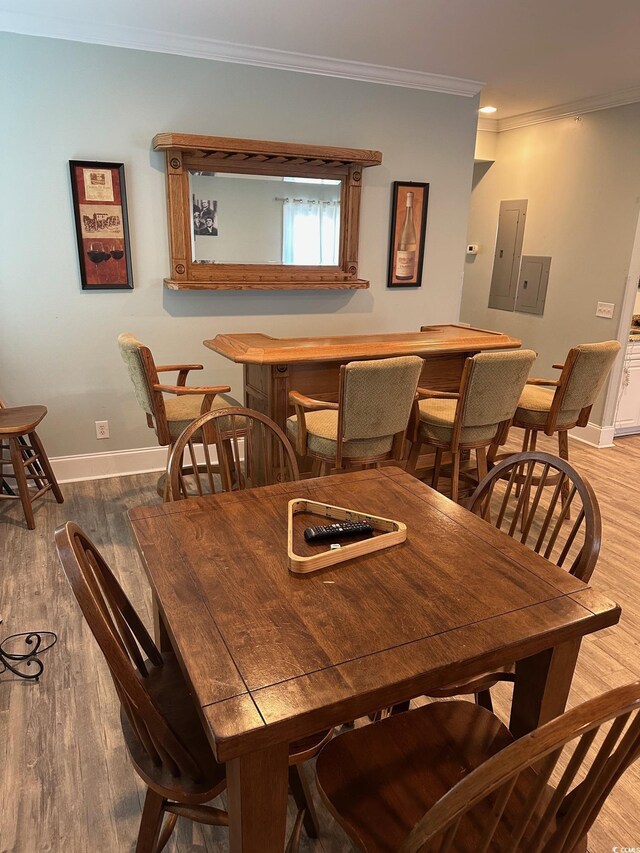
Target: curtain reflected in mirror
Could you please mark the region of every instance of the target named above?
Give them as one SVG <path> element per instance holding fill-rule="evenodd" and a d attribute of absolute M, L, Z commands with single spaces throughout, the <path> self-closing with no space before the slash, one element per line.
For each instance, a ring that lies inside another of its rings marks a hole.
<path fill-rule="evenodd" d="M 283 230 L 282 263 L 300 265 L 337 265 L 339 261 L 340 221 L 340 208 L 339 201 L 326 201 L 315 199 L 284 198 L 283 203 Z"/>

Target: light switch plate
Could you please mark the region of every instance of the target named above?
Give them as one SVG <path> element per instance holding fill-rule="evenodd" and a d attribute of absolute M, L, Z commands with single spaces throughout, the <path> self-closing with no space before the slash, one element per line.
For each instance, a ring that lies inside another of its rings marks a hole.
<path fill-rule="evenodd" d="M 615 303 L 599 302 L 597 304 L 596 315 L 597 317 L 608 318 L 613 318 L 615 306 Z"/>

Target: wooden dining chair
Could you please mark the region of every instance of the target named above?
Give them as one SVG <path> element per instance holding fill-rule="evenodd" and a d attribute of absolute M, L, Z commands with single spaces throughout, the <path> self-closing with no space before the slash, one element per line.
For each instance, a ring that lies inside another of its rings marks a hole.
<path fill-rule="evenodd" d="M 415 398 L 417 385 L 424 361 L 416 356 L 350 362 L 340 368 L 337 403 L 312 399 L 293 390 L 289 393 L 289 402 L 294 406 L 295 415 L 287 419 L 287 433 L 295 444 L 296 451 L 300 457 L 310 457 L 313 461 L 313 470 L 316 476 L 327 473 L 333 468 L 339 469 L 359 466 L 374 466 L 384 461 L 403 458 L 405 437 Z"/>
<path fill-rule="evenodd" d="M 558 435 L 558 451 L 561 458 L 569 460 L 568 430 L 577 427 L 587 427 L 591 410 L 612 368 L 621 346 L 617 340 L 583 344 L 570 349 L 564 364 L 554 364 L 553 368 L 561 370 L 558 380 L 530 378 L 522 392 L 513 419 L 513 426 L 524 430 L 522 451 L 535 450 L 539 431 L 549 436 Z M 496 458 L 498 448 L 494 445 L 490 453 L 490 459 Z"/>
<path fill-rule="evenodd" d="M 601 515 L 597 498 L 590 484 L 568 462 L 550 454 L 536 451 L 511 455 L 495 466 L 476 488 L 469 502 L 469 510 L 556 565 L 567 569 L 569 573 L 586 583 L 590 580 L 600 552 L 602 528 Z M 473 693 L 478 703 L 492 710 L 490 690 L 498 682 L 514 682 L 514 666 L 508 666 L 499 671 L 481 675 L 467 682 L 454 684 L 433 691 L 428 695 L 433 698 L 445 698 Z M 570 521 L 568 517 L 573 507 L 576 519 Z M 568 495 L 563 504 L 561 496 L 565 490 Z M 552 481 L 554 489 L 547 488 Z"/>
<path fill-rule="evenodd" d="M 159 853 L 167 843 L 179 816 L 208 825 L 229 825 L 226 812 L 204 804 L 218 796 L 226 787 L 225 766 L 217 762 L 176 657 L 172 652 L 160 652 L 97 548 L 76 524 L 69 522 L 55 530 L 55 542 L 61 564 L 84 616 L 106 660 L 121 706 L 121 723 L 126 746 L 135 769 L 147 786 L 146 795 L 135 853 Z M 291 853 L 296 850 L 303 822 L 309 834 L 317 836 L 317 819 L 305 776 L 300 770 L 299 763 L 314 757 L 331 736 L 332 732 L 325 731 L 289 745 L 290 786 L 298 807 L 298 816 L 287 850 Z"/>
<path fill-rule="evenodd" d="M 159 446 L 168 446 L 168 457 L 175 442 L 187 426 L 202 413 L 239 405 L 238 401 L 229 395 L 230 389 L 229 385 L 209 386 L 186 386 L 189 372 L 204 369 L 202 364 L 180 364 L 156 365 L 150 349 L 128 332 L 117 337 L 120 353 L 127 367 L 138 403 L 146 415 L 148 427 L 155 430 Z M 160 383 L 159 373 L 178 372 L 176 384 Z M 162 481 L 158 490 L 166 497 L 168 483 Z"/>
<path fill-rule="evenodd" d="M 515 741 L 506 727 L 486 709 L 459 701 L 431 704 L 340 735 L 322 750 L 315 766 L 320 797 L 362 853 L 463 853 L 482 850 L 494 853 L 577 853 L 586 851 L 586 836 L 616 783 L 640 753 L 640 681 L 604 694 L 577 707 Z"/>
<path fill-rule="evenodd" d="M 35 429 L 47 414 L 47 408 L 42 405 L 35 405 L 8 407 L 0 399 L 0 500 L 20 500 L 28 529 L 36 529 L 32 502 L 51 490 L 58 503 L 63 503 L 64 499 L 51 466 L 44 447 Z"/>
<path fill-rule="evenodd" d="M 243 407 L 236 407 L 207 413 L 195 419 L 182 433 L 173 446 L 167 469 L 168 489 L 167 500 L 171 501 L 195 495 L 214 494 L 220 491 L 238 490 L 276 483 L 299 480 L 298 465 L 292 448 L 287 438 L 277 424 L 261 413 Z M 197 459 L 198 449 L 193 443 L 197 440 L 201 445 L 202 459 Z M 212 457 L 212 448 L 216 454 Z"/>
<path fill-rule="evenodd" d="M 503 352 L 480 353 L 465 360 L 459 392 L 448 392 L 419 388 L 419 417 L 406 468 L 409 473 L 416 473 L 420 454 L 424 445 L 434 447 L 436 452 L 431 484 L 436 490 L 439 486 L 443 453 L 448 450 L 451 455 L 451 500 L 458 502 L 461 455 L 464 450 L 475 450 L 478 482 L 487 474 L 487 448 L 495 443 L 504 444 L 520 396 L 536 354 L 529 349 Z"/>

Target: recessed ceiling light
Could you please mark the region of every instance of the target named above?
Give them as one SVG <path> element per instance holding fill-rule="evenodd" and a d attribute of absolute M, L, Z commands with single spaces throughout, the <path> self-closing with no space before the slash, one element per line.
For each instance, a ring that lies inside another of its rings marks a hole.
<path fill-rule="evenodd" d="M 497 110 L 497 108 L 493 106 L 486 106 L 479 109 L 479 112 L 484 113 L 495 113 Z"/>

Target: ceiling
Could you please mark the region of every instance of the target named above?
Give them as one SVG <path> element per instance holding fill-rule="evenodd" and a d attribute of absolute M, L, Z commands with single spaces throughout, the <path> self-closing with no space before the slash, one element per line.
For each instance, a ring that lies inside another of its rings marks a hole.
<path fill-rule="evenodd" d="M 316 4 L 305 0 L 205 0 L 59 0 L 0 0 L 0 30 L 222 59 L 390 82 L 473 95 L 484 82 L 480 103 L 498 106 L 497 120 L 566 105 L 588 108 L 640 100 L 640 63 L 637 56 L 640 37 L 640 0 L 395 0 L 324 0 Z M 438 80 L 434 75 L 464 80 Z"/>

